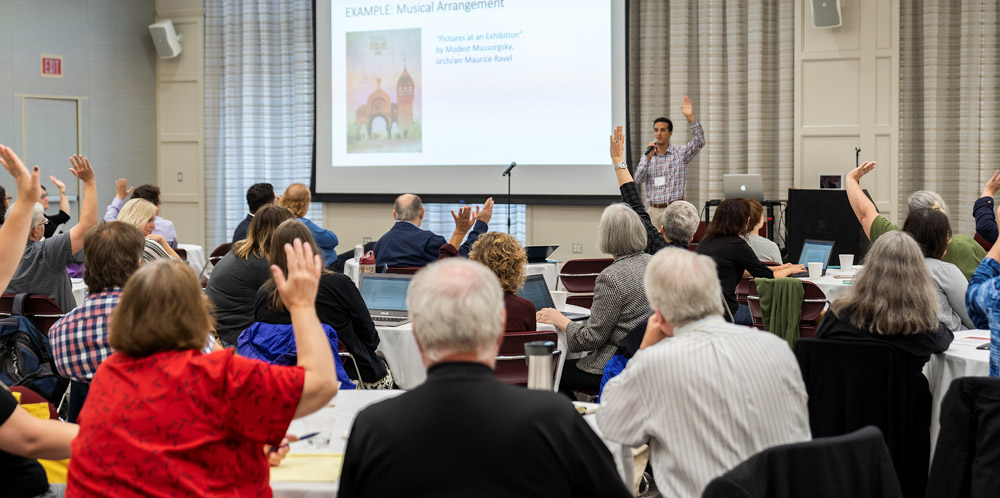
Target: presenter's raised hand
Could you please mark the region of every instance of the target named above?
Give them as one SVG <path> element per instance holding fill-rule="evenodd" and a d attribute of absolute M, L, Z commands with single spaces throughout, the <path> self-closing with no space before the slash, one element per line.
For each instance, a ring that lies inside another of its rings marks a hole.
<path fill-rule="evenodd" d="M 998 190 L 1000 190 L 1000 170 L 996 170 L 990 179 L 985 185 L 982 193 L 982 197 L 993 197 Z"/>
<path fill-rule="evenodd" d="M 615 129 L 610 137 L 610 155 L 614 165 L 616 165 L 623 160 L 624 154 L 624 137 L 622 125 L 618 125 Z"/>
<path fill-rule="evenodd" d="M 873 161 L 867 161 L 862 164 L 848 173 L 848 177 L 856 182 L 860 182 L 861 178 L 868 173 L 874 170 L 877 163 Z"/>
<path fill-rule="evenodd" d="M 481 209 L 477 207 L 476 215 L 476 219 L 483 222 L 488 224 L 491 219 L 493 211 L 494 202 L 492 197 L 489 197 L 484 203 Z"/>
<path fill-rule="evenodd" d="M 695 121 L 693 113 L 693 107 L 691 99 L 689 97 L 685 96 L 680 107 L 682 114 L 687 118 L 689 122 Z"/>

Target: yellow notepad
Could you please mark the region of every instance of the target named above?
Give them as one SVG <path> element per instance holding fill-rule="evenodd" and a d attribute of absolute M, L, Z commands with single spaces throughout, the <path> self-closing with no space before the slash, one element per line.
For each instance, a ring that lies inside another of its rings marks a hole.
<path fill-rule="evenodd" d="M 274 481 L 289 482 L 335 482 L 339 477 L 343 461 L 343 454 L 288 454 L 282 461 L 280 466 L 271 468 L 270 479 Z"/>

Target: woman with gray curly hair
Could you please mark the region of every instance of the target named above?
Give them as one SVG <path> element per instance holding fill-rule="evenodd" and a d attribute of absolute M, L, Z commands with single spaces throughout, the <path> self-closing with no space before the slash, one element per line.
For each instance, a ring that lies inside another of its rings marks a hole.
<path fill-rule="evenodd" d="M 901 231 L 890 231 L 878 238 L 865 258 L 865 264 L 850 291 L 833 302 L 818 327 L 815 337 L 835 339 L 871 339 L 883 341 L 898 349 L 910 359 L 910 365 L 919 372 L 932 354 L 947 350 L 953 338 L 952 332 L 938 320 L 939 303 L 920 247 L 910 235 Z"/>

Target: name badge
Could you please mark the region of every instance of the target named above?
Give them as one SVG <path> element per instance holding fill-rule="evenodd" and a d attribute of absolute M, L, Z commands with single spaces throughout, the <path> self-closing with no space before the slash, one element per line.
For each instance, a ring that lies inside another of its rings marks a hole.
<path fill-rule="evenodd" d="M 656 186 L 660 187 L 665 186 L 666 182 L 666 180 L 665 176 L 654 177 L 653 180 L 654 186 Z"/>

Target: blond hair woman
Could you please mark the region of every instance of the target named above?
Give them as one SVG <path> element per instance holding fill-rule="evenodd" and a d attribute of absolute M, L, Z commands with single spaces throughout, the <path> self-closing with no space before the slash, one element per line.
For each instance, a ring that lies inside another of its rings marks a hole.
<path fill-rule="evenodd" d="M 146 239 L 142 257 L 143 263 L 154 261 L 158 259 L 180 259 L 178 254 L 171 248 L 165 238 L 159 234 L 153 234 L 157 209 L 154 204 L 144 199 L 135 198 L 128 201 L 119 212 L 117 220 L 135 226 L 141 230 Z"/>

